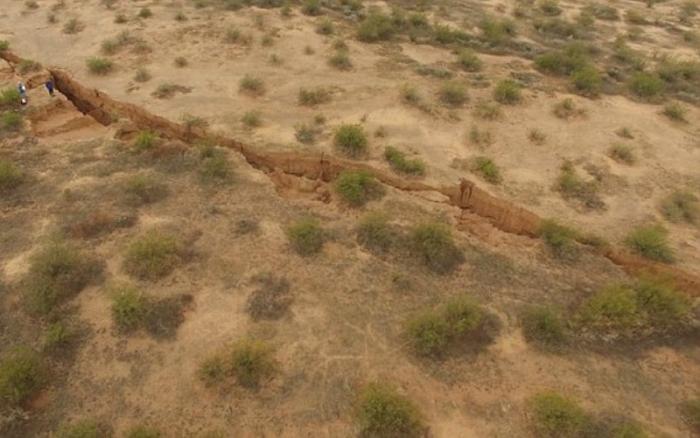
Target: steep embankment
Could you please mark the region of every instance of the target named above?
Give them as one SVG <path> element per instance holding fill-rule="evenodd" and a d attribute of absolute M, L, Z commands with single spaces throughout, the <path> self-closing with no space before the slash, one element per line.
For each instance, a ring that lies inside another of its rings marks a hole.
<path fill-rule="evenodd" d="M 139 129 L 151 130 L 166 138 L 181 140 L 188 143 L 198 140 L 207 139 L 239 152 L 251 166 L 270 175 L 278 173 L 328 182 L 333 180 L 341 171 L 365 169 L 383 183 L 396 189 L 406 191 L 430 191 L 442 194 L 450 205 L 477 215 L 487 220 L 495 227 L 502 231 L 536 238 L 542 219 L 535 214 L 512 203 L 494 196 L 476 186 L 473 182 L 463 179 L 458 184 L 447 186 L 434 186 L 388 173 L 368 165 L 323 154 L 288 152 L 259 152 L 233 139 L 210 133 L 205 129 L 176 123 L 154 114 L 136 105 L 118 101 L 98 90 L 83 86 L 66 71 L 55 67 L 35 76 L 46 77 L 48 73 L 53 77 L 57 90 L 73 103 L 77 109 L 105 125 L 112 124 L 112 115 L 116 114 L 129 120 Z M 680 288 L 693 295 L 700 294 L 700 277 L 671 266 L 650 261 L 619 248 L 607 247 L 599 252 L 629 273 L 635 275 L 647 273 L 667 277 Z M 0 56 L 12 65 L 22 60 L 10 51 L 4 51 Z M 27 86 L 38 86 L 43 82 L 31 80 Z"/>

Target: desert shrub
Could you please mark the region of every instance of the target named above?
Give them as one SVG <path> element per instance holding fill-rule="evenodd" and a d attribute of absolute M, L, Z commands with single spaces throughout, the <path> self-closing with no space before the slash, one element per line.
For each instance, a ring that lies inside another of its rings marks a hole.
<path fill-rule="evenodd" d="M 94 420 L 90 419 L 84 419 L 76 422 L 65 424 L 60 427 L 56 434 L 57 438 L 101 438 L 109 435 L 103 426 Z"/>
<path fill-rule="evenodd" d="M 316 27 L 316 31 L 318 34 L 325 35 L 329 35 L 333 34 L 335 30 L 333 22 L 328 18 L 324 18 L 317 23 Z"/>
<path fill-rule="evenodd" d="M 432 36 L 435 42 L 443 45 L 454 44 L 467 44 L 471 39 L 470 35 L 458 29 L 455 29 L 447 25 L 437 23 L 432 26 Z M 414 30 L 413 32 L 409 32 L 410 35 L 418 35 L 419 33 Z"/>
<path fill-rule="evenodd" d="M 528 138 L 531 142 L 535 144 L 540 145 L 544 144 L 547 138 L 545 133 L 535 127 L 528 132 Z"/>
<path fill-rule="evenodd" d="M 380 213 L 369 213 L 361 219 L 356 229 L 357 235 L 357 241 L 363 246 L 371 251 L 382 253 L 389 250 L 396 240 L 396 235 L 389 224 L 386 216 Z"/>
<path fill-rule="evenodd" d="M 359 40 L 365 42 L 373 42 L 389 40 L 395 34 L 396 30 L 392 21 L 391 17 L 380 13 L 371 13 L 362 21 L 358 27 L 357 34 Z"/>
<path fill-rule="evenodd" d="M 684 221 L 691 224 L 695 224 L 700 223 L 700 202 L 697 196 L 690 192 L 686 191 L 676 191 L 663 200 L 660 207 L 663 215 L 671 222 L 679 222 Z M 1 182 L 2 178 L 0 177 L 0 187 L 2 186 Z M 2 174 L 0 165 L 0 174 Z"/>
<path fill-rule="evenodd" d="M 308 218 L 297 221 L 288 228 L 286 233 L 291 245 L 292 249 L 300 255 L 305 256 L 309 256 L 317 253 L 321 251 L 325 238 L 325 233 L 316 220 Z"/>
<path fill-rule="evenodd" d="M 493 94 L 495 100 L 500 103 L 510 105 L 518 103 L 522 100 L 521 91 L 521 86 L 518 82 L 508 79 L 499 81 L 494 89 Z"/>
<path fill-rule="evenodd" d="M 447 226 L 437 223 L 426 223 L 417 226 L 413 229 L 410 236 L 412 253 L 416 256 L 432 271 L 442 274 L 450 272 L 463 262 L 464 258 L 462 252 L 455 244 L 452 236 Z"/>
<path fill-rule="evenodd" d="M 578 234 L 575 230 L 560 224 L 552 220 L 543 220 L 537 232 L 555 256 L 562 258 L 570 258 L 576 255 L 577 252 L 576 241 Z"/>
<path fill-rule="evenodd" d="M 457 107 L 462 106 L 468 99 L 466 87 L 461 83 L 453 81 L 443 82 L 438 94 L 441 101 L 448 106 Z"/>
<path fill-rule="evenodd" d="M 600 198 L 598 184 L 594 181 L 585 181 L 579 176 L 574 167 L 570 162 L 565 162 L 561 167 L 559 176 L 555 185 L 555 189 L 560 192 L 565 199 L 572 199 L 577 201 L 587 208 L 595 209 L 599 209 L 605 206 L 604 202 Z"/>
<path fill-rule="evenodd" d="M 612 145 L 608 151 L 609 156 L 618 162 L 630 165 L 634 164 L 636 162 L 636 158 L 633 150 L 630 146 L 618 143 Z"/>
<path fill-rule="evenodd" d="M 41 64 L 33 60 L 23 59 L 18 65 L 18 69 L 21 74 L 26 74 L 32 72 L 38 71 L 42 68 Z"/>
<path fill-rule="evenodd" d="M 322 6 L 321 0 L 304 0 L 301 10 L 303 14 L 312 16 L 316 16 L 321 14 L 321 10 Z"/>
<path fill-rule="evenodd" d="M 154 132 L 150 131 L 140 131 L 134 141 L 134 148 L 139 152 L 146 151 L 152 149 L 155 145 L 157 140 L 157 136 Z"/>
<path fill-rule="evenodd" d="M 571 73 L 570 77 L 574 90 L 584 95 L 593 96 L 597 95 L 600 89 L 602 81 L 600 75 L 595 67 L 591 65 L 587 65 L 578 69 Z"/>
<path fill-rule="evenodd" d="M 674 121 L 681 122 L 687 122 L 685 117 L 687 112 L 686 108 L 676 102 L 665 105 L 662 114 Z"/>
<path fill-rule="evenodd" d="M 177 67 L 182 68 L 188 65 L 188 63 L 187 59 L 181 56 L 180 57 L 176 57 L 174 61 L 174 65 Z"/>
<path fill-rule="evenodd" d="M 470 142 L 481 147 L 489 145 L 493 143 L 493 137 L 490 131 L 486 130 L 481 130 L 474 124 L 470 129 L 468 134 Z M 472 160 L 473 165 L 479 164 Z M 474 169 L 479 167 L 475 166 L 471 166 L 473 170 Z"/>
<path fill-rule="evenodd" d="M 141 18 L 149 18 L 152 16 L 152 12 L 149 8 L 145 7 L 144 7 L 140 9 L 138 15 Z"/>
<path fill-rule="evenodd" d="M 42 342 L 42 350 L 51 354 L 55 354 L 65 352 L 76 338 L 76 333 L 74 328 L 63 322 L 59 321 L 53 323 L 48 326 L 44 334 Z"/>
<path fill-rule="evenodd" d="M 274 352 L 271 347 L 264 342 L 250 339 L 244 339 L 235 343 L 232 347 L 227 360 L 227 365 L 230 374 L 234 376 L 238 384 L 251 388 L 257 388 L 262 381 L 270 377 L 274 374 L 275 368 Z"/>
<path fill-rule="evenodd" d="M 684 401 L 681 405 L 681 413 L 685 421 L 691 428 L 697 432 L 700 432 L 700 398 Z"/>
<path fill-rule="evenodd" d="M 77 19 L 76 18 L 72 18 L 67 21 L 62 29 L 63 33 L 70 34 L 75 34 L 83 30 L 84 28 L 84 24 Z"/>
<path fill-rule="evenodd" d="M 241 121 L 245 126 L 249 128 L 253 128 L 261 126 L 262 122 L 261 117 L 261 113 L 255 110 L 251 110 L 244 113 L 242 117 L 241 116 Z"/>
<path fill-rule="evenodd" d="M 105 75 L 111 72 L 114 68 L 113 62 L 107 59 L 103 58 L 96 57 L 92 57 L 87 59 L 86 64 L 89 71 L 91 73 L 99 75 Z"/>
<path fill-rule="evenodd" d="M 356 412 L 356 416 L 360 431 L 360 436 L 367 437 L 403 437 L 407 438 L 423 436 L 425 428 L 421 414 L 412 402 L 399 394 L 391 387 L 385 384 L 371 383 L 362 390 L 358 398 Z"/>
<path fill-rule="evenodd" d="M 460 67 L 464 70 L 470 72 L 477 72 L 482 69 L 483 63 L 472 49 L 463 49 L 458 52 L 458 57 L 457 62 Z"/>
<path fill-rule="evenodd" d="M 566 343 L 567 339 L 566 326 L 558 311 L 551 307 L 542 306 L 540 307 L 532 307 L 526 310 L 521 318 L 521 322 L 523 335 L 527 342 L 534 344 L 541 348 L 548 349 L 555 349 L 560 347 Z"/>
<path fill-rule="evenodd" d="M 500 107 L 496 104 L 488 102 L 482 101 L 478 101 L 472 113 L 477 117 L 486 120 L 495 120 L 499 119 L 502 115 L 502 111 Z"/>
<path fill-rule="evenodd" d="M 0 192 L 13 189 L 19 186 L 24 180 L 24 175 L 22 171 L 13 163 L 9 161 L 0 159 Z"/>
<path fill-rule="evenodd" d="M 9 42 L 5 40 L 0 40 L 0 51 L 5 51 L 9 49 Z"/>
<path fill-rule="evenodd" d="M 309 106 L 315 106 L 321 104 L 330 102 L 331 98 L 331 94 L 329 90 L 323 87 L 315 87 L 311 89 L 303 88 L 299 89 L 298 101 L 300 105 Z"/>
<path fill-rule="evenodd" d="M 349 56 L 346 51 L 336 51 L 328 60 L 329 65 L 339 70 L 346 71 L 352 69 L 353 65 L 351 60 Z"/>
<path fill-rule="evenodd" d="M 321 133 L 317 126 L 302 123 L 295 126 L 295 138 L 300 142 L 306 144 L 313 144 L 316 140 L 317 135 Z"/>
<path fill-rule="evenodd" d="M 366 154 L 368 150 L 368 139 L 362 126 L 358 124 L 344 124 L 337 129 L 334 136 L 334 144 L 337 149 L 345 155 L 354 158 L 358 158 Z"/>
<path fill-rule="evenodd" d="M 684 93 L 696 94 L 700 89 L 700 62 L 693 60 L 679 59 L 668 57 L 662 59 L 657 68 L 657 74 L 664 82 L 666 86 L 669 90 Z"/>
<path fill-rule="evenodd" d="M 559 5 L 558 0 L 542 0 L 538 5 L 540 10 L 544 15 L 551 16 L 556 16 L 561 14 L 562 10 Z"/>
<path fill-rule="evenodd" d="M 162 433 L 158 429 L 151 427 L 142 425 L 138 425 L 129 429 L 126 434 L 124 438 L 162 438 Z"/>
<path fill-rule="evenodd" d="M 220 148 L 210 147 L 205 147 L 200 150 L 200 164 L 198 172 L 200 181 L 206 184 L 213 185 L 230 183 L 232 181 L 233 171 L 224 150 Z"/>
<path fill-rule="evenodd" d="M 16 112 L 8 111 L 0 115 L 0 131 L 15 132 L 19 131 L 23 127 L 23 122 L 22 115 Z"/>
<path fill-rule="evenodd" d="M 472 171 L 478 174 L 486 181 L 490 183 L 495 184 L 499 183 L 502 179 L 501 175 L 500 170 L 496 164 L 489 158 L 480 156 L 475 158 L 473 162 Z"/>
<path fill-rule="evenodd" d="M 265 93 L 265 87 L 263 81 L 259 78 L 251 76 L 247 74 L 239 81 L 239 90 L 246 93 L 257 96 Z"/>
<path fill-rule="evenodd" d="M 596 18 L 598 19 L 605 20 L 614 21 L 619 19 L 619 15 L 617 9 L 611 6 L 601 3 L 592 3 L 583 8 L 588 12 Z"/>
<path fill-rule="evenodd" d="M 533 417 L 534 426 L 537 431 L 539 437 L 564 438 L 575 438 L 580 436 L 587 426 L 590 420 L 582 408 L 577 403 L 570 399 L 553 392 L 544 392 L 533 397 L 530 403 L 530 407 Z"/>
<path fill-rule="evenodd" d="M 152 76 L 151 75 L 147 70 L 143 68 L 139 68 L 136 72 L 134 76 L 134 80 L 137 82 L 146 82 L 150 80 Z"/>
<path fill-rule="evenodd" d="M 590 64 L 590 62 L 587 48 L 580 44 L 572 43 L 562 50 L 549 52 L 536 57 L 535 64 L 538 69 L 544 72 L 557 75 L 569 75 L 578 70 Z"/>
<path fill-rule="evenodd" d="M 44 374 L 42 362 L 40 357 L 37 353 L 26 347 L 17 347 L 5 353 L 0 361 L 0 405 L 15 406 L 21 404 L 32 396 L 36 391 L 40 389 L 44 381 Z"/>
<path fill-rule="evenodd" d="M 411 175 L 425 175 L 425 163 L 419 159 L 411 159 L 407 158 L 405 153 L 391 146 L 386 146 L 384 153 L 384 157 L 395 171 Z"/>
<path fill-rule="evenodd" d="M 628 85 L 633 94 L 644 99 L 652 99 L 661 95 L 664 90 L 664 84 L 660 77 L 653 74 L 642 72 L 638 72 L 633 75 L 629 81 Z"/>
<path fill-rule="evenodd" d="M 25 285 L 26 300 L 30 310 L 40 314 L 48 314 L 56 307 L 79 292 L 101 273 L 102 268 L 99 263 L 70 245 L 59 242 L 52 242 L 33 255 L 30 260 L 30 266 Z"/>
<path fill-rule="evenodd" d="M 120 331 L 127 332 L 134 330 L 142 325 L 146 317 L 148 304 L 146 298 L 141 291 L 133 287 L 127 286 L 122 286 L 113 291 L 111 309 L 112 317 L 115 324 Z"/>
<path fill-rule="evenodd" d="M 258 287 L 249 295 L 246 304 L 246 309 L 249 315 L 255 320 L 259 320 L 264 319 L 268 320 L 277 319 L 283 316 L 286 312 L 292 300 L 290 293 L 290 283 L 283 277 L 277 277 L 271 274 L 266 274 L 253 278 Z"/>
<path fill-rule="evenodd" d="M 125 182 L 123 190 L 127 198 L 127 202 L 131 205 L 136 205 L 136 206 L 153 203 L 163 199 L 167 196 L 169 192 L 167 186 L 154 178 L 153 176 L 145 174 L 139 174 L 128 178 Z"/>
<path fill-rule="evenodd" d="M 636 253 L 650 259 L 667 263 L 672 263 L 675 259 L 674 252 L 668 242 L 668 231 L 660 225 L 648 225 L 639 227 L 630 232 L 625 240 L 625 244 Z"/>
<path fill-rule="evenodd" d="M 20 95 L 19 91 L 15 88 L 8 88 L 0 91 L 0 109 L 16 108 L 20 107 Z"/>
<path fill-rule="evenodd" d="M 123 264 L 125 270 L 133 276 L 142 279 L 151 280 L 155 280 L 169 274 L 178 264 L 182 262 L 185 250 L 180 240 L 173 235 L 158 231 L 150 231 L 134 240 L 127 248 Z"/>
<path fill-rule="evenodd" d="M 450 343 L 451 337 L 451 333 L 449 325 L 442 315 L 434 311 L 430 311 L 419 315 L 413 318 L 407 323 L 406 334 L 414 351 L 421 356 L 438 356 L 444 353 Z"/>
<path fill-rule="evenodd" d="M 554 115 L 559 118 L 564 119 L 569 119 L 578 116 L 584 115 L 585 111 L 582 109 L 577 107 L 573 99 L 569 98 L 565 98 L 554 105 L 553 110 Z"/>
<path fill-rule="evenodd" d="M 516 29 L 515 24 L 511 21 L 506 19 L 498 20 L 491 18 L 486 18 L 480 22 L 480 26 L 482 33 L 482 38 L 487 42 L 493 45 L 499 45 L 506 42 L 516 35 Z"/>
<path fill-rule="evenodd" d="M 342 171 L 334 182 L 334 189 L 344 202 L 351 206 L 358 207 L 363 205 L 371 200 L 382 196 L 383 192 L 382 186 L 369 172 L 363 171 Z"/>

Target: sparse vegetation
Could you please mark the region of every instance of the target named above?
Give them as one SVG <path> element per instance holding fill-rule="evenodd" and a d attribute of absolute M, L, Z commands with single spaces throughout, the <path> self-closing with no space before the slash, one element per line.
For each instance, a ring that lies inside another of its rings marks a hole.
<path fill-rule="evenodd" d="M 181 68 L 185 67 L 189 64 L 188 63 L 187 59 L 181 56 L 175 58 L 174 63 L 175 66 Z"/>
<path fill-rule="evenodd" d="M 231 182 L 233 177 L 233 171 L 227 158 L 225 150 L 212 146 L 205 146 L 200 149 L 200 164 L 198 172 L 201 182 L 210 185 L 216 185 L 227 184 Z"/>
<path fill-rule="evenodd" d="M 155 146 L 158 139 L 156 133 L 149 131 L 140 131 L 134 141 L 134 149 L 138 152 L 142 152 L 150 150 Z"/>
<path fill-rule="evenodd" d="M 142 292 L 135 288 L 130 286 L 121 286 L 111 293 L 113 293 L 111 309 L 113 321 L 119 330 L 123 332 L 133 331 L 143 324 L 147 315 L 148 307 L 147 299 Z"/>
<path fill-rule="evenodd" d="M 334 33 L 335 29 L 333 22 L 328 18 L 323 18 L 325 19 L 322 19 L 317 23 L 316 30 L 317 33 L 323 35 L 330 35 Z"/>
<path fill-rule="evenodd" d="M 545 133 L 535 127 L 528 132 L 528 139 L 533 143 L 537 145 L 541 145 L 545 143 L 547 138 Z"/>
<path fill-rule="evenodd" d="M 102 270 L 102 265 L 89 256 L 78 250 L 73 246 L 60 242 L 52 242 L 41 249 L 31 257 L 29 270 L 24 285 L 27 305 L 30 311 L 44 315 L 48 314 L 64 302 L 82 290 L 92 281 L 99 276 Z"/>
<path fill-rule="evenodd" d="M 663 200 L 660 207 L 665 218 L 672 222 L 679 222 L 683 221 L 692 224 L 696 224 L 700 223 L 700 201 L 696 195 L 688 191 L 675 191 Z M 1 162 L 0 165 L 0 188 L 2 179 Z"/>
<path fill-rule="evenodd" d="M 473 125 L 468 133 L 469 141 L 476 145 L 483 147 L 489 145 L 493 143 L 493 137 L 490 131 L 486 130 L 481 130 L 475 125 Z"/>
<path fill-rule="evenodd" d="M 681 413 L 686 423 L 696 432 L 700 432 L 700 398 L 696 398 L 683 402 L 680 407 Z"/>
<path fill-rule="evenodd" d="M 629 82 L 629 87 L 633 94 L 644 99 L 655 99 L 663 93 L 664 85 L 663 81 L 657 76 L 653 74 L 642 72 L 638 72 L 632 76 Z"/>
<path fill-rule="evenodd" d="M 258 127 L 262 125 L 261 114 L 259 111 L 255 110 L 245 112 L 241 118 L 241 122 L 247 127 L 250 128 L 254 128 Z"/>
<path fill-rule="evenodd" d="M 339 70 L 343 71 L 347 71 L 352 69 L 353 65 L 347 52 L 340 50 L 342 51 L 337 51 L 330 57 L 328 61 L 329 65 Z"/>
<path fill-rule="evenodd" d="M 174 268 L 184 260 L 185 249 L 182 243 L 178 238 L 171 234 L 155 230 L 148 232 L 132 241 L 126 251 L 123 264 L 125 271 L 137 278 L 147 280 L 155 280 L 165 276 L 171 272 Z"/>
<path fill-rule="evenodd" d="M 561 167 L 559 176 L 556 183 L 555 188 L 561 193 L 564 198 L 577 200 L 584 206 L 593 209 L 599 209 L 605 206 L 598 193 L 599 189 L 596 180 L 590 181 L 583 180 L 578 174 L 572 163 L 566 161 Z"/>
<path fill-rule="evenodd" d="M 254 96 L 258 96 L 264 94 L 265 88 L 263 81 L 259 78 L 248 75 L 246 75 L 239 81 L 239 90 L 246 93 Z"/>
<path fill-rule="evenodd" d="M 137 82 L 146 82 L 150 80 L 151 79 L 151 75 L 147 69 L 143 68 L 139 68 L 136 72 L 134 76 L 134 80 Z"/>
<path fill-rule="evenodd" d="M 284 315 L 292 301 L 289 282 L 283 277 L 277 277 L 271 274 L 255 276 L 254 280 L 258 287 L 249 296 L 246 303 L 246 309 L 249 315 L 255 320 L 259 320 L 264 319 L 269 320 L 278 319 Z"/>
<path fill-rule="evenodd" d="M 585 110 L 577 107 L 573 99 L 569 98 L 566 98 L 557 103 L 552 110 L 556 117 L 563 119 L 568 119 L 573 118 L 579 116 L 585 115 Z"/>
<path fill-rule="evenodd" d="M 90 419 L 84 419 L 76 422 L 65 424 L 57 431 L 57 438 L 99 438 L 109 436 L 109 433 L 97 421 Z"/>
<path fill-rule="evenodd" d="M 0 40 L 0 51 L 5 51 L 9 49 L 9 42 L 5 40 Z"/>
<path fill-rule="evenodd" d="M 109 73 L 114 69 L 114 65 L 112 61 L 104 58 L 96 57 L 92 57 L 87 59 L 86 64 L 88 69 L 90 73 L 98 75 L 105 75 Z"/>
<path fill-rule="evenodd" d="M 534 344 L 540 348 L 547 350 L 551 350 L 561 348 L 566 343 L 568 338 L 566 325 L 564 321 L 561 317 L 558 310 L 551 307 L 546 307 L 532 307 L 526 310 L 522 316 L 521 320 L 523 335 L 527 342 Z"/>
<path fill-rule="evenodd" d="M 675 260 L 674 252 L 668 242 L 668 231 L 660 225 L 650 225 L 648 226 L 642 226 L 635 229 L 631 232 L 625 240 L 626 245 L 635 252 L 647 258 L 661 262 L 670 263 Z"/>
<path fill-rule="evenodd" d="M 128 204 L 137 206 L 154 203 L 163 199 L 167 196 L 169 192 L 167 186 L 152 176 L 147 174 L 138 174 L 126 179 L 124 186 L 124 191 Z"/>
<path fill-rule="evenodd" d="M 498 102 L 503 104 L 512 105 L 518 103 L 522 100 L 521 91 L 521 87 L 519 83 L 510 79 L 506 79 L 498 82 L 493 92 L 494 99 Z"/>
<path fill-rule="evenodd" d="M 474 159 L 473 163 L 472 170 L 476 173 L 486 181 L 493 184 L 498 184 L 502 179 L 501 175 L 500 170 L 496 164 L 490 158 L 479 156 Z"/>
<path fill-rule="evenodd" d="M 371 383 L 362 390 L 357 401 L 356 416 L 362 437 L 394 437 L 417 438 L 423 435 L 425 427 L 420 413 L 413 403 L 399 394 L 391 387 L 385 384 Z"/>
<path fill-rule="evenodd" d="M 665 105 L 662 113 L 667 117 L 673 121 L 687 123 L 686 117 L 687 109 L 680 104 L 675 102 Z"/>
<path fill-rule="evenodd" d="M 0 192 L 14 189 L 20 185 L 25 179 L 22 171 L 12 162 L 0 159 Z"/>
<path fill-rule="evenodd" d="M 43 365 L 40 357 L 37 353 L 26 347 L 17 347 L 5 353 L 0 361 L 0 406 L 4 405 L 14 407 L 19 405 L 27 400 L 41 388 L 44 382 L 44 374 Z"/>
<path fill-rule="evenodd" d="M 560 258 L 573 258 L 577 253 L 576 240 L 578 233 L 574 230 L 568 227 L 562 225 L 552 220 L 543 220 L 538 231 L 540 236 L 550 249 L 554 255 Z"/>
<path fill-rule="evenodd" d="M 482 38 L 488 43 L 494 46 L 501 45 L 507 42 L 516 35 L 516 28 L 513 22 L 507 19 L 499 20 L 491 18 L 487 18 L 481 21 L 480 26 L 482 33 Z"/>
<path fill-rule="evenodd" d="M 33 60 L 23 59 L 18 65 L 18 69 L 21 74 L 26 74 L 32 72 L 38 71 L 42 68 L 41 64 Z"/>
<path fill-rule="evenodd" d="M 616 161 L 624 164 L 631 165 L 636 162 L 636 158 L 632 148 L 630 146 L 618 143 L 616 143 L 609 148 L 608 155 Z"/>
<path fill-rule="evenodd" d="M 273 376 L 276 368 L 273 349 L 265 342 L 247 338 L 238 341 L 225 351 L 209 358 L 200 366 L 199 375 L 207 386 L 211 386 L 224 383 L 228 378 L 234 378 L 239 385 L 252 389 L 256 389 L 266 380 Z"/>
<path fill-rule="evenodd" d="M 334 145 L 340 152 L 349 157 L 354 158 L 359 158 L 365 155 L 368 151 L 368 139 L 362 126 L 357 124 L 344 124 L 337 129 L 334 136 Z"/>
<path fill-rule="evenodd" d="M 311 144 L 315 143 L 317 135 L 319 135 L 320 131 L 318 127 L 313 125 L 305 124 L 299 124 L 295 126 L 295 138 L 300 142 L 304 144 Z"/>
<path fill-rule="evenodd" d="M 469 72 L 477 72 L 482 69 L 483 63 L 472 49 L 461 49 L 458 54 L 458 58 L 457 62 L 462 69 Z"/>
<path fill-rule="evenodd" d="M 23 119 L 21 114 L 16 112 L 8 111 L 0 114 L 0 132 L 16 132 L 20 131 L 23 125 Z"/>
<path fill-rule="evenodd" d="M 19 91 L 15 88 L 8 88 L 1 91 L 0 94 L 0 109 L 9 109 L 16 108 L 20 107 L 20 95 Z"/>
<path fill-rule="evenodd" d="M 302 88 L 299 90 L 298 101 L 300 105 L 309 106 L 314 106 L 330 102 L 331 98 L 331 94 L 329 90 L 323 87 L 310 88 L 312 89 Z"/>
<path fill-rule="evenodd" d="M 65 24 L 63 28 L 63 33 L 70 34 L 74 34 L 78 33 L 84 29 L 84 24 L 77 19 L 75 18 L 70 18 Z"/>
<path fill-rule="evenodd" d="M 365 215 L 360 221 L 357 227 L 357 239 L 360 244 L 371 251 L 381 253 L 387 252 L 395 242 L 397 237 L 390 226 L 387 217 L 383 214 L 374 212 Z"/>
<path fill-rule="evenodd" d="M 301 10 L 303 14 L 311 16 L 319 16 L 322 12 L 322 5 L 320 0 L 304 0 Z"/>
<path fill-rule="evenodd" d="M 152 17 L 152 12 L 149 8 L 145 7 L 144 7 L 140 9 L 138 15 L 139 17 L 144 19 Z"/>
<path fill-rule="evenodd" d="M 128 438 L 162 438 L 163 436 L 159 430 L 155 428 L 143 425 L 138 425 L 129 429 L 125 437 Z"/>
<path fill-rule="evenodd" d="M 362 206 L 371 200 L 382 196 L 383 192 L 382 187 L 371 174 L 365 171 L 343 171 L 334 182 L 334 190 L 344 202 L 351 206 L 356 207 Z"/>
<path fill-rule="evenodd" d="M 468 99 L 466 87 L 461 83 L 453 81 L 447 81 L 441 87 L 439 93 L 439 97 L 442 102 L 448 106 L 457 107 L 462 106 Z"/>
<path fill-rule="evenodd" d="M 419 159 L 411 159 L 407 158 L 405 153 L 391 146 L 386 146 L 384 153 L 384 157 L 395 171 L 411 175 L 425 175 L 425 163 Z"/>
<path fill-rule="evenodd" d="M 442 274 L 450 272 L 463 262 L 464 258 L 462 252 L 455 244 L 452 236 L 449 230 L 445 225 L 438 223 L 427 223 L 416 226 L 412 231 L 410 237 L 412 253 L 424 264 L 432 271 Z"/>
<path fill-rule="evenodd" d="M 308 256 L 321 252 L 325 239 L 325 232 L 320 226 L 317 220 L 311 218 L 307 218 L 298 221 L 291 225 L 287 230 L 287 236 L 290 242 L 292 249 L 300 255 L 304 256 Z"/>
<path fill-rule="evenodd" d="M 502 115 L 501 108 L 496 104 L 484 101 L 478 101 L 472 113 L 477 117 L 486 120 L 495 120 L 499 119 Z"/>
<path fill-rule="evenodd" d="M 579 437 L 586 428 L 590 420 L 585 412 L 577 403 L 570 399 L 553 392 L 545 392 L 536 395 L 531 401 L 530 409 L 533 415 L 533 421 L 539 437 L 564 438 L 574 438 Z"/>

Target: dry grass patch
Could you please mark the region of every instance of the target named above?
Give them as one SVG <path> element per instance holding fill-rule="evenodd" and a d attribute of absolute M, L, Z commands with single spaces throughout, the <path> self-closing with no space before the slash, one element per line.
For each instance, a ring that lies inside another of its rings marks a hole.
<path fill-rule="evenodd" d="M 273 320 L 281 318 L 287 312 L 292 300 L 290 292 L 290 285 L 287 279 L 283 277 L 278 277 L 269 273 L 254 277 L 253 280 L 258 286 L 251 294 L 248 298 L 246 304 L 246 312 L 255 320 Z"/>
<path fill-rule="evenodd" d="M 363 171 L 343 171 L 337 178 L 334 183 L 334 190 L 345 203 L 353 207 L 359 207 L 364 205 L 371 200 L 379 199 L 384 193 L 383 187 L 369 172 Z"/>
<path fill-rule="evenodd" d="M 359 158 L 365 156 L 368 151 L 368 139 L 363 127 L 358 124 L 345 124 L 338 127 L 334 136 L 334 145 L 342 154 L 352 158 Z"/>
<path fill-rule="evenodd" d="M 668 241 L 668 231 L 663 227 L 659 225 L 649 225 L 636 228 L 630 232 L 625 240 L 625 244 L 632 250 L 642 256 L 657 261 L 667 263 L 671 263 L 675 261 L 675 254 Z"/>
<path fill-rule="evenodd" d="M 272 347 L 265 342 L 249 338 L 245 338 L 236 342 L 230 347 L 205 360 L 199 368 L 200 379 L 208 386 L 224 385 L 228 380 L 235 380 L 237 384 L 250 389 L 257 389 L 260 385 L 274 376 L 277 366 Z"/>
<path fill-rule="evenodd" d="M 457 268 L 464 260 L 464 256 L 461 250 L 455 244 L 451 233 L 449 229 L 446 225 L 438 223 L 425 223 L 417 226 L 411 231 L 410 238 L 411 253 L 416 257 L 427 267 L 432 271 L 439 274 L 445 274 L 450 272 Z"/>
<path fill-rule="evenodd" d="M 45 383 L 45 371 L 43 362 L 39 354 L 26 347 L 17 347 L 5 353 L 0 361 L 0 406 L 17 407 L 37 393 Z"/>
<path fill-rule="evenodd" d="M 133 240 L 126 250 L 123 265 L 125 271 L 137 278 L 147 280 L 156 280 L 167 275 L 173 271 L 177 265 L 181 264 L 185 259 L 185 248 L 183 243 L 175 235 L 168 233 L 154 230 L 148 232 Z"/>
<path fill-rule="evenodd" d="M 326 236 L 324 231 L 321 227 L 317 220 L 311 218 L 307 218 L 298 221 L 290 226 L 287 230 L 287 236 L 293 250 L 298 254 L 302 256 L 309 256 L 319 253 L 322 249 Z"/>
<path fill-rule="evenodd" d="M 696 195 L 688 191 L 676 191 L 663 200 L 660 207 L 662 213 L 670 222 L 686 222 L 690 224 L 700 224 L 700 201 Z"/>
<path fill-rule="evenodd" d="M 411 175 L 421 176 L 425 174 L 425 163 L 419 159 L 408 159 L 405 153 L 391 146 L 386 146 L 384 153 L 384 157 L 389 163 L 393 170 L 400 173 Z"/>
<path fill-rule="evenodd" d="M 0 192 L 12 190 L 16 188 L 24 182 L 25 178 L 24 174 L 13 162 L 0 159 Z"/>

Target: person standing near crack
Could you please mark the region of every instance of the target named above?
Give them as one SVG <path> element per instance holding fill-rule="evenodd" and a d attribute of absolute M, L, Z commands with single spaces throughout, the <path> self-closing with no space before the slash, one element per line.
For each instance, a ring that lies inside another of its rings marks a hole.
<path fill-rule="evenodd" d="M 50 96 L 53 97 L 54 95 L 54 83 L 52 78 L 50 76 L 49 78 L 44 84 Z"/>
<path fill-rule="evenodd" d="M 17 87 L 19 92 L 21 105 L 26 105 L 28 101 L 26 93 L 26 87 L 22 81 L 20 81 Z"/>

